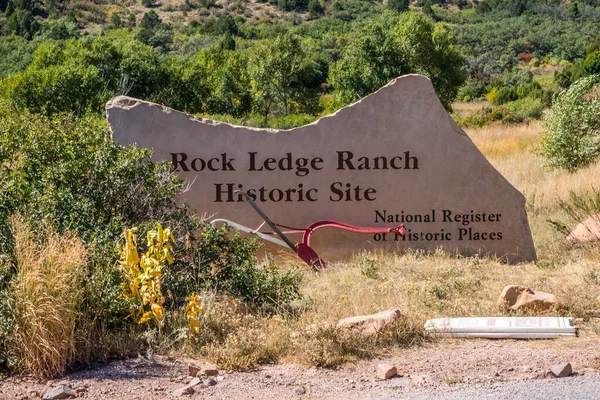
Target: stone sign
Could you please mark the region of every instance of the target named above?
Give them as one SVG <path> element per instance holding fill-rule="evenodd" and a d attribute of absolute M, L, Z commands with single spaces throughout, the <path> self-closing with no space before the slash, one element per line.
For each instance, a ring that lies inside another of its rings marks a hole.
<path fill-rule="evenodd" d="M 135 143 L 154 150 L 154 160 L 169 160 L 180 176 L 193 184 L 182 199 L 198 211 L 254 228 L 264 222 L 235 190 L 242 189 L 248 193 L 275 223 L 305 228 L 315 221 L 328 219 L 365 227 L 393 227 L 403 223 L 407 229 L 404 237 L 392 233 L 367 235 L 324 228 L 313 235 L 311 245 L 324 259 L 333 260 L 344 258 L 362 250 L 403 249 L 443 250 L 464 255 L 493 254 L 511 262 L 535 259 L 536 255 L 525 210 L 525 199 L 483 156 L 469 138 L 447 114 L 428 79 L 418 75 L 408 75 L 396 79 L 375 93 L 309 125 L 289 130 L 254 129 L 202 119 L 155 104 L 123 96 L 112 99 L 107 105 L 107 116 L 115 140 L 124 145 Z M 291 235 L 292 240 L 300 241 L 300 235 Z"/>

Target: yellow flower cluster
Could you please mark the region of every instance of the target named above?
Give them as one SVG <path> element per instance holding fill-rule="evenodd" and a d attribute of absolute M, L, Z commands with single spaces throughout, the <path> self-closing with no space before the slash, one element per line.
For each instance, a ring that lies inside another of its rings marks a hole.
<path fill-rule="evenodd" d="M 164 312 L 163 305 L 165 300 L 161 290 L 160 282 L 165 264 L 173 262 L 173 249 L 172 245 L 175 241 L 169 229 L 163 229 L 161 225 L 157 223 L 157 229 L 149 231 L 147 235 L 147 251 L 140 259 L 137 249 L 137 238 L 135 233 L 136 228 L 124 231 L 125 244 L 121 250 L 121 257 L 119 263 L 125 281 L 122 285 L 123 289 L 123 295 L 135 303 L 131 310 L 131 317 L 141 324 L 153 319 L 159 328 L 164 318 Z"/>
<path fill-rule="evenodd" d="M 190 296 L 186 298 L 185 316 L 187 321 L 189 330 L 193 334 L 199 333 L 199 322 L 200 314 L 205 312 L 204 308 L 201 304 L 201 297 L 194 292 Z"/>

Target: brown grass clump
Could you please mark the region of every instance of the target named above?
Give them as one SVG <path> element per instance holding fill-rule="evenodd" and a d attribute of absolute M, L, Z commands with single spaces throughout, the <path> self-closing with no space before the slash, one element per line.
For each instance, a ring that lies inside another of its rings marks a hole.
<path fill-rule="evenodd" d="M 218 364 L 222 368 L 230 370 L 246 370 L 264 363 L 275 362 L 285 354 L 289 348 L 291 331 L 288 323 L 281 317 L 268 315 L 262 316 L 249 313 L 245 305 L 229 298 L 218 298 L 211 293 L 204 296 L 203 306 L 206 310 L 201 316 L 199 322 L 199 330 L 193 337 L 193 346 L 199 354 L 206 356 Z"/>
<path fill-rule="evenodd" d="M 386 326 L 379 334 L 371 336 L 363 336 L 357 330 L 337 328 L 334 324 L 327 323 L 311 325 L 295 334 L 293 351 L 289 353 L 293 358 L 306 365 L 329 368 L 347 362 L 352 362 L 371 357 L 387 351 L 421 345 L 430 340 L 423 327 L 423 323 L 420 319 L 402 316 L 399 320 Z"/>
<path fill-rule="evenodd" d="M 74 232 L 68 232 L 60 235 L 47 226 L 40 235 L 36 235 L 17 217 L 12 217 L 11 222 L 15 243 L 15 257 L 18 276 L 14 283 L 14 315 L 16 328 L 9 338 L 10 350 L 25 362 L 25 368 L 34 375 L 41 378 L 49 378 L 63 374 L 75 357 L 75 326 L 81 301 L 81 283 L 86 262 L 87 250 Z"/>

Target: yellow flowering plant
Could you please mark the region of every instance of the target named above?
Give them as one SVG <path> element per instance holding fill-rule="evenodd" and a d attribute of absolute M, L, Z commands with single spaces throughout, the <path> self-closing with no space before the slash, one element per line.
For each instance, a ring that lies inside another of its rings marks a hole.
<path fill-rule="evenodd" d="M 169 228 L 163 229 L 160 222 L 155 229 L 148 232 L 147 237 L 147 252 L 140 257 L 137 248 L 136 228 L 128 229 L 124 232 L 125 244 L 121 250 L 121 255 L 119 263 L 124 280 L 122 284 L 123 296 L 132 302 L 131 316 L 137 323 L 142 324 L 153 320 L 160 331 L 164 316 L 163 306 L 165 299 L 161 289 L 161 279 L 165 265 L 173 262 L 173 245 L 175 241 Z"/>
<path fill-rule="evenodd" d="M 200 314 L 204 313 L 205 310 L 201 303 L 202 298 L 198 294 L 194 292 L 190 296 L 186 298 L 185 316 L 188 326 L 189 331 L 191 335 L 199 333 L 200 327 L 199 322 L 200 318 Z"/>

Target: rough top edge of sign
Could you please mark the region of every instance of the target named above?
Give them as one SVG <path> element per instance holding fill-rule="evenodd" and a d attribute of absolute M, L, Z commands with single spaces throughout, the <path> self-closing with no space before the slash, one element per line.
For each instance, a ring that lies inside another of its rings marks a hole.
<path fill-rule="evenodd" d="M 359 106 L 362 102 L 395 85 L 401 81 L 415 79 L 422 80 L 425 85 L 435 96 L 439 107 L 443 108 L 431 81 L 428 77 L 418 74 L 406 74 L 393 79 L 384 86 L 373 93 L 349 105 L 336 110 L 334 113 L 324 116 L 309 124 L 289 129 L 285 129 L 259 128 L 232 124 L 225 122 L 209 119 L 199 117 L 155 103 L 126 96 L 118 96 L 113 98 L 106 103 L 106 111 L 112 108 L 119 108 L 129 110 L 141 105 L 155 106 L 161 108 L 165 114 L 178 113 L 185 115 L 191 120 L 202 124 L 215 126 L 219 125 L 223 125 L 235 128 L 241 128 L 256 131 L 260 131 L 268 133 L 275 134 L 282 132 L 291 132 L 296 130 L 300 130 L 306 127 L 319 124 L 322 120 L 334 117 L 348 109 Z M 465 132 L 448 116 L 454 132 L 461 135 L 467 136 Z"/>

